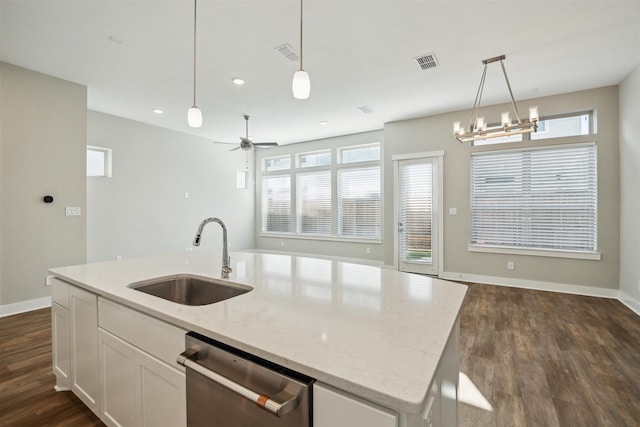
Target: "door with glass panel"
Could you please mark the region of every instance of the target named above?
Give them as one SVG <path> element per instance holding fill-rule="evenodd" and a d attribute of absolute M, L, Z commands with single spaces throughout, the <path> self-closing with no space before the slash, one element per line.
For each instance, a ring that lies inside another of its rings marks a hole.
<path fill-rule="evenodd" d="M 437 275 L 438 271 L 437 254 L 438 245 L 437 238 L 437 188 L 435 180 L 438 163 L 436 158 L 418 158 L 420 159 L 399 160 L 396 171 L 397 217 L 397 240 L 398 270 L 408 272 Z"/>

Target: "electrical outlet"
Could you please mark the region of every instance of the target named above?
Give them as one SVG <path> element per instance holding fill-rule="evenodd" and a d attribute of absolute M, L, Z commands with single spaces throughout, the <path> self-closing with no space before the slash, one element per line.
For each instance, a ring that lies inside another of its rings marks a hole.
<path fill-rule="evenodd" d="M 122 260 L 122 256 L 121 255 L 117 255 L 116 258 L 117 261 Z"/>
<path fill-rule="evenodd" d="M 284 245 L 284 241 L 280 241 L 280 246 L 283 247 L 284 247 L 285 243 Z"/>
<path fill-rule="evenodd" d="M 54 276 L 52 275 L 47 275 L 45 278 L 45 286 L 51 286 L 52 284 L 52 280 Z"/>
<path fill-rule="evenodd" d="M 366 249 L 366 254 L 369 254 L 367 255 L 371 254 L 371 249 L 372 248 L 368 247 Z"/>
<path fill-rule="evenodd" d="M 507 269 L 510 270 L 514 270 L 514 262 L 510 261 L 508 262 L 507 263 Z"/>

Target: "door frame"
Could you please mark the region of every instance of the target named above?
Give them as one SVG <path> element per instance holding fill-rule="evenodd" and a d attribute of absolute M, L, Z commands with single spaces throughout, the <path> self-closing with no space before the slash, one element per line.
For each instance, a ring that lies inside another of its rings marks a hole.
<path fill-rule="evenodd" d="M 399 193 L 398 189 L 399 181 L 399 162 L 403 160 L 413 160 L 420 159 L 431 160 L 435 159 L 436 168 L 434 172 L 433 181 L 434 192 L 433 197 L 433 208 L 434 222 L 436 225 L 436 232 L 432 234 L 432 241 L 435 241 L 437 246 L 437 254 L 436 265 L 434 265 L 437 277 L 441 278 L 444 270 L 443 215 L 443 180 L 444 150 L 425 152 L 406 154 L 392 155 L 394 183 L 394 212 L 393 216 L 394 238 L 394 269 L 399 271 L 399 237 L 398 226 L 399 218 L 398 214 L 399 210 Z"/>

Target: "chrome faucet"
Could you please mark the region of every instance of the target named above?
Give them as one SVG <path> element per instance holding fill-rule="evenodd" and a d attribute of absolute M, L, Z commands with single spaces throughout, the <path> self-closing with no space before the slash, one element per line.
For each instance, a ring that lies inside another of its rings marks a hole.
<path fill-rule="evenodd" d="M 219 224 L 222 228 L 223 234 L 223 242 L 222 265 L 222 271 L 221 278 L 229 278 L 229 273 L 231 273 L 232 269 L 230 266 L 230 258 L 228 252 L 227 229 L 223 221 L 217 218 L 212 217 L 206 219 L 201 222 L 199 226 L 195 237 L 193 242 L 193 246 L 200 246 L 201 236 L 205 225 L 211 222 L 215 222 Z"/>

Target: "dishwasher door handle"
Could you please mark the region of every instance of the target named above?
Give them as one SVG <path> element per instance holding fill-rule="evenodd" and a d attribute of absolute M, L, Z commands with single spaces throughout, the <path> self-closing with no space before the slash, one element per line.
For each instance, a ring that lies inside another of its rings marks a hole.
<path fill-rule="evenodd" d="M 198 350 L 194 347 L 191 347 L 178 356 L 177 363 L 196 372 L 245 398 L 253 402 L 259 407 L 280 417 L 290 412 L 296 408 L 298 403 L 296 396 L 282 403 L 278 403 L 267 396 L 256 392 L 221 375 L 197 363 Z"/>

